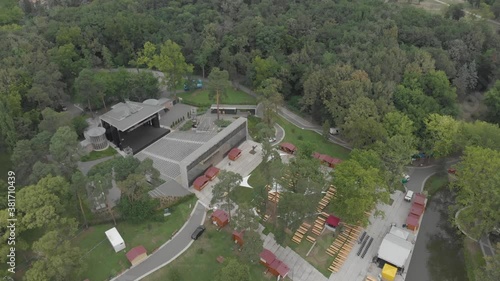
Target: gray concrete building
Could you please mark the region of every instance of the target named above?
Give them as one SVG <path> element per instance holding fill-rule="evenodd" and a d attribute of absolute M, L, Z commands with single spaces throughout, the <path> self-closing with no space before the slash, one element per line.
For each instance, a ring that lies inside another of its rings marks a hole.
<path fill-rule="evenodd" d="M 247 119 L 240 117 L 224 129 L 185 158 L 180 162 L 181 182 L 184 187 L 189 187 L 196 178 L 202 174 L 207 168 L 220 162 L 229 152 L 233 148 L 238 146 L 242 143 L 247 140 L 248 131 L 247 126 Z"/>

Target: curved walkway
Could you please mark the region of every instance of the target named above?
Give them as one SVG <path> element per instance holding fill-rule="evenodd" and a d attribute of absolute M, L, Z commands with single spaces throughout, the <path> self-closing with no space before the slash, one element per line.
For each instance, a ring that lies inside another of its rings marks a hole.
<path fill-rule="evenodd" d="M 198 200 L 189 218 L 183 226 L 172 239 L 169 240 L 149 256 L 146 260 L 124 272 L 120 275 L 111 280 L 114 281 L 131 281 L 140 280 L 150 274 L 171 262 L 189 248 L 194 241 L 191 239 L 191 235 L 197 227 L 205 222 L 206 214 L 206 208 Z M 170 235 L 166 233 L 165 236 Z"/>

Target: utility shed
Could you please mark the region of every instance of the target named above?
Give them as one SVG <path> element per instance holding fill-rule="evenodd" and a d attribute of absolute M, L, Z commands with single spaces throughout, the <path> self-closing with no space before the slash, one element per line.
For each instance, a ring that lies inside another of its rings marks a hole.
<path fill-rule="evenodd" d="M 116 228 L 114 227 L 105 232 L 105 233 L 108 239 L 116 252 L 118 252 L 126 248 L 125 243 L 123 239 Z"/>

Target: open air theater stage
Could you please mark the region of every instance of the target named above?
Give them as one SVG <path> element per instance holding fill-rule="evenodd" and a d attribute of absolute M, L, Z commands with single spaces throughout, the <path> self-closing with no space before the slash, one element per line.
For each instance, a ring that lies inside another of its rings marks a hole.
<path fill-rule="evenodd" d="M 132 149 L 132 153 L 135 154 L 161 138 L 171 131 L 160 127 L 159 118 L 160 120 L 160 112 L 164 110 L 164 107 L 128 101 L 124 103 L 119 103 L 112 107 L 112 109 L 100 117 L 101 124 L 106 130 L 106 138 L 122 150 L 129 147 Z"/>

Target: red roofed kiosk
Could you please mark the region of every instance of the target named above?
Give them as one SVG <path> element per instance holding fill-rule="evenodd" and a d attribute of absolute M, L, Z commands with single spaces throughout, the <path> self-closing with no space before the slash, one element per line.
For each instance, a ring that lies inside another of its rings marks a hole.
<path fill-rule="evenodd" d="M 193 185 L 196 190 L 200 191 L 207 185 L 210 180 L 209 178 L 204 175 L 201 176 L 200 176 L 194 181 Z"/>
<path fill-rule="evenodd" d="M 229 223 L 229 217 L 227 213 L 223 210 L 221 209 L 217 209 L 212 213 L 211 218 L 213 224 L 219 227 L 219 229 L 224 227 L 225 226 Z"/>
<path fill-rule="evenodd" d="M 424 206 L 421 205 L 416 203 L 413 203 L 410 210 L 410 213 L 415 215 L 419 217 L 423 214 L 424 210 Z"/>
<path fill-rule="evenodd" d="M 296 146 L 290 143 L 281 143 L 279 146 L 281 150 L 288 153 L 293 154 L 295 153 L 297 149 Z"/>
<path fill-rule="evenodd" d="M 415 231 L 418 230 L 419 226 L 419 216 L 410 213 L 407 218 L 406 223 L 406 227 L 411 230 Z"/>
<path fill-rule="evenodd" d="M 233 241 L 241 247 L 242 247 L 244 242 L 243 240 L 244 230 L 240 232 L 234 230 L 232 234 L 232 237 Z"/>
<path fill-rule="evenodd" d="M 237 148 L 233 148 L 233 150 L 232 148 L 228 155 L 228 158 L 233 161 L 237 160 L 241 155 L 241 150 Z"/>
<path fill-rule="evenodd" d="M 127 258 L 133 266 L 137 265 L 138 264 L 147 258 L 147 252 L 145 248 L 141 245 L 131 249 L 126 255 Z"/>
<path fill-rule="evenodd" d="M 214 179 L 215 179 L 220 171 L 221 170 L 213 166 L 206 170 L 204 175 L 212 181 Z"/>
<path fill-rule="evenodd" d="M 281 278 L 285 278 L 289 272 L 289 269 L 287 265 L 280 260 L 276 259 L 275 259 L 271 265 L 269 269 L 269 272 L 276 276 L 281 276 Z"/>
<path fill-rule="evenodd" d="M 327 218 L 326 223 L 327 225 L 333 228 L 335 228 L 339 225 L 341 220 L 339 220 L 341 219 L 335 216 L 331 215 Z"/>
<path fill-rule="evenodd" d="M 417 193 L 414 198 L 414 204 L 417 204 L 423 206 L 425 209 L 425 203 L 426 199 L 425 195 L 421 194 L 422 193 Z"/>
<path fill-rule="evenodd" d="M 272 263 L 276 260 L 276 256 L 270 250 L 264 249 L 260 254 L 260 263 L 268 268 L 270 267 Z"/>

